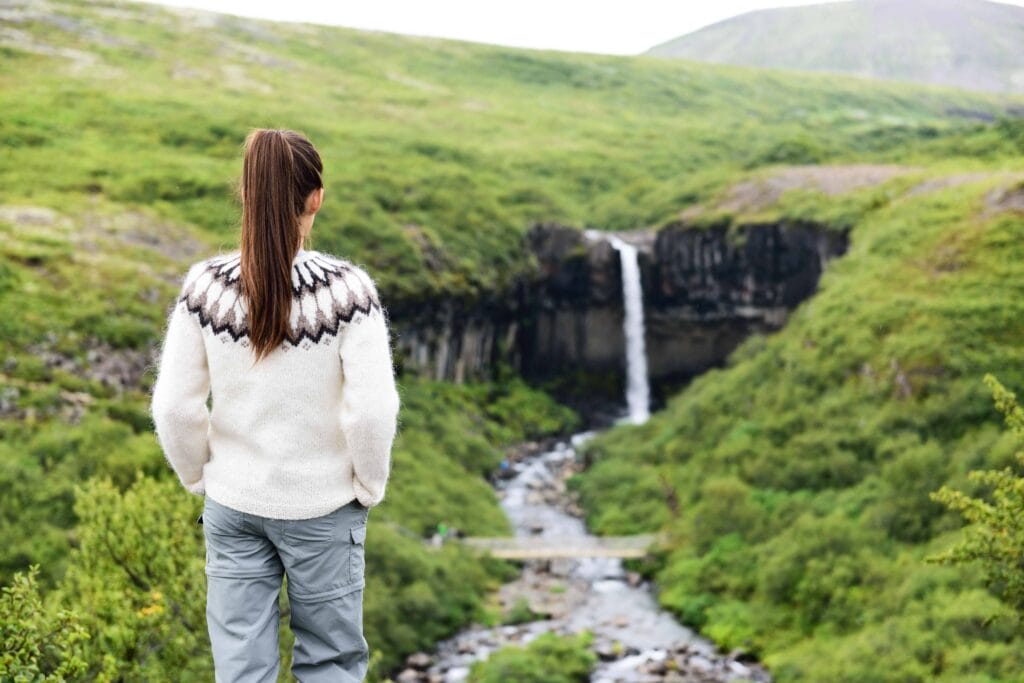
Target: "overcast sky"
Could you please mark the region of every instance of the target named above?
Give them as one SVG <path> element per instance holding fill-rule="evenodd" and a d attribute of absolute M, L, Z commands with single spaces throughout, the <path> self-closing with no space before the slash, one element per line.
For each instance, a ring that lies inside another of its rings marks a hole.
<path fill-rule="evenodd" d="M 459 39 L 510 46 L 615 54 L 637 54 L 657 44 L 726 18 L 756 9 L 815 3 L 798 0 L 620 0 L 616 2 L 587 0 L 373 0 L 351 1 L 291 0 L 287 2 L 258 0 L 158 0 L 160 4 L 202 8 L 218 12 L 288 21 L 299 21 Z M 1024 5 L 1024 0 L 1011 0 L 1012 4 Z"/>

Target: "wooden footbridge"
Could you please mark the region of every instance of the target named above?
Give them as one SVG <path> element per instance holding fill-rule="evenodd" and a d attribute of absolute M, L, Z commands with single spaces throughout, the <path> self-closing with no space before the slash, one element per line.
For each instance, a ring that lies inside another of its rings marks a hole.
<path fill-rule="evenodd" d="M 531 536 L 521 537 L 465 537 L 458 539 L 462 543 L 489 553 L 498 558 L 515 559 L 543 559 L 601 557 L 638 558 L 646 556 L 653 545 L 663 539 L 663 534 L 640 534 L 627 536 L 589 536 L 564 538 L 560 537 Z"/>

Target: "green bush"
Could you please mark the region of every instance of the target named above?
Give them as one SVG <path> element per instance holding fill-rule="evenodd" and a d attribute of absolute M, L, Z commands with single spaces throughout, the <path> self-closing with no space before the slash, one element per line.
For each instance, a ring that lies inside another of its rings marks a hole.
<path fill-rule="evenodd" d="M 589 680 L 589 674 L 598 659 L 589 649 L 594 636 L 589 630 L 574 636 L 565 636 L 550 632 L 543 633 L 532 639 L 525 647 L 515 646 L 505 646 L 494 652 L 486 660 L 473 662 L 468 680 L 474 683 L 505 683 L 512 681 L 519 683 L 580 683 Z"/>
<path fill-rule="evenodd" d="M 1001 598 L 1024 618 L 1024 488 L 1024 449 L 1016 454 L 1017 468 L 1006 467 L 1000 470 L 976 470 L 969 473 L 970 479 L 991 489 L 991 494 L 985 498 L 976 498 L 945 485 L 932 495 L 934 499 L 961 514 L 970 525 L 964 532 L 964 538 L 956 547 L 929 559 L 946 563 L 968 563 L 980 565 L 987 583 Z M 996 404 L 1011 432 L 1020 444 L 1024 444 L 1024 411 L 1017 402 L 1016 395 L 1007 389 L 990 373 L 984 378 L 993 393 Z"/>
<path fill-rule="evenodd" d="M 15 574 L 11 584 L 4 587 L 0 601 L 0 680 L 16 683 L 61 681 L 81 675 L 87 667 L 81 653 L 89 636 L 77 613 L 58 607 L 45 605 L 37 584 L 38 566 L 34 564 L 27 572 Z"/>

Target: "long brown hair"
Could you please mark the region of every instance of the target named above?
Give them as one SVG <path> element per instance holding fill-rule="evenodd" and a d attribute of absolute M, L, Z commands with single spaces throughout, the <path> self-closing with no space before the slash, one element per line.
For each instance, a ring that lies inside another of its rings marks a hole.
<path fill-rule="evenodd" d="M 253 129 L 245 139 L 242 177 L 238 189 L 242 209 L 240 249 L 241 290 L 247 300 L 249 339 L 255 357 L 254 364 L 267 355 L 287 338 L 290 331 L 289 319 L 293 293 L 292 264 L 300 246 L 299 218 L 306 210 L 305 202 L 310 193 L 322 187 L 322 159 L 310 141 L 302 134 L 291 130 L 271 129 Z"/>

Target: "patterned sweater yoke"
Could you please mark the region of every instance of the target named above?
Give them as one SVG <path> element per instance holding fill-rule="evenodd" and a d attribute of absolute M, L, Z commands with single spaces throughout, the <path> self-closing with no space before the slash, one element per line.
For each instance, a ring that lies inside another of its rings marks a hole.
<path fill-rule="evenodd" d="M 291 265 L 291 303 L 288 328 L 284 341 L 255 366 L 249 338 L 249 306 L 241 285 L 241 252 L 220 254 L 191 265 L 169 314 L 150 406 L 158 440 L 171 467 L 188 490 L 234 508 L 266 517 L 301 519 L 323 515 L 355 498 L 367 508 L 382 502 L 388 479 L 400 401 L 395 380 L 387 315 L 375 283 L 366 270 L 345 259 L 319 251 L 299 249 Z M 206 408 L 212 391 L 212 408 Z"/>
<path fill-rule="evenodd" d="M 351 322 L 358 313 L 368 315 L 375 309 L 380 310 L 381 306 L 375 286 L 364 270 L 347 261 L 315 252 L 302 250 L 292 266 L 292 285 L 293 303 L 290 333 L 287 342 L 297 347 L 304 339 L 319 344 L 324 335 L 337 335 L 340 326 Z M 240 292 L 241 255 L 235 253 L 210 259 L 187 279 L 181 296 L 190 312 L 196 315 L 203 326 L 209 326 L 215 335 L 226 332 L 238 343 L 248 336 L 247 306 Z"/>

